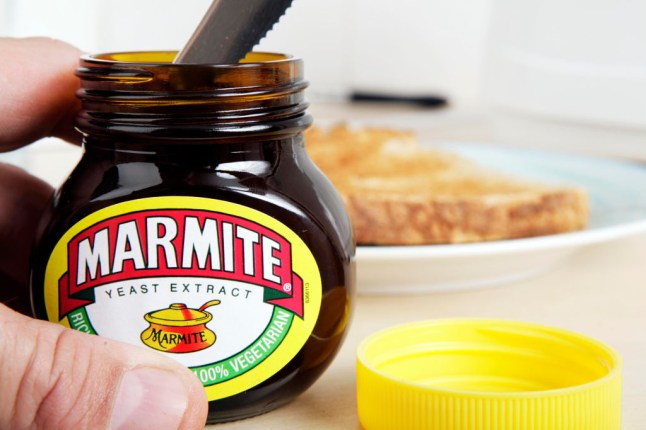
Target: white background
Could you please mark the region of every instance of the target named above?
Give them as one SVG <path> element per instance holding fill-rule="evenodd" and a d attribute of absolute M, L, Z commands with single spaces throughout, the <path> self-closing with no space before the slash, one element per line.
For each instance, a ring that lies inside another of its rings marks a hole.
<path fill-rule="evenodd" d="M 312 84 L 310 95 L 323 98 L 343 96 L 351 89 L 385 89 L 405 91 L 415 93 L 441 90 L 462 101 L 472 101 L 476 98 L 480 59 L 491 0 L 294 0 L 293 5 L 277 26 L 263 41 L 259 49 L 287 52 L 304 58 L 307 66 L 307 75 Z M 149 49 L 178 49 L 185 43 L 209 5 L 211 0 L 192 0 L 180 2 L 176 0 L 0 0 L 4 5 L 5 23 L 0 33 L 18 36 L 45 34 L 68 41 L 89 52 Z"/>
<path fill-rule="evenodd" d="M 402 0 L 396 2 L 381 0 L 295 0 L 292 7 L 277 26 L 262 42 L 258 49 L 290 53 L 305 59 L 306 75 L 311 84 L 307 97 L 312 102 L 344 99 L 352 90 L 373 90 L 413 95 L 442 93 L 450 95 L 454 104 L 477 104 L 482 48 L 488 15 L 490 0 Z M 0 0 L 0 35 L 24 36 L 45 35 L 65 40 L 88 52 L 99 52 L 131 50 L 179 49 L 186 41 L 210 4 L 210 0 L 192 0 L 180 2 L 176 0 Z M 47 139 L 24 150 L 10 154 L 0 154 L 0 159 L 22 165 L 35 174 L 55 185 L 61 183 L 80 155 L 79 150 L 54 139 Z"/>
<path fill-rule="evenodd" d="M 314 103 L 342 100 L 354 90 L 387 92 L 397 95 L 447 95 L 454 110 L 492 113 L 498 141 L 539 145 L 548 141 L 560 148 L 577 141 L 578 149 L 592 148 L 599 154 L 646 158 L 646 96 L 646 0 L 294 0 L 293 6 L 257 49 L 291 53 L 304 59 L 310 87 L 307 98 Z M 0 35 L 24 36 L 45 35 L 63 39 L 89 52 L 149 49 L 178 49 L 186 42 L 211 0 L 0 0 Z M 0 158 L 20 164 L 54 184 L 60 183 L 79 154 L 78 149 L 50 140 L 14 154 L 0 154 Z"/>

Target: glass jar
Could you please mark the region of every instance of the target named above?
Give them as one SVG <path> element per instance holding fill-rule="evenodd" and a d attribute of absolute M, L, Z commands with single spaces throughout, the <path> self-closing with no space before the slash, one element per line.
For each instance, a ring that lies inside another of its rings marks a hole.
<path fill-rule="evenodd" d="M 188 366 L 204 384 L 209 400 L 208 423 L 229 421 L 263 413 L 287 403 L 311 385 L 329 364 L 340 346 L 349 321 L 354 285 L 354 250 L 350 222 L 333 187 L 309 159 L 304 146 L 303 132 L 311 123 L 304 97 L 303 62 L 280 54 L 252 53 L 241 64 L 223 65 L 172 64 L 173 52 L 113 53 L 82 58 L 79 70 L 81 107 L 76 126 L 83 135 L 83 158 L 56 194 L 41 226 L 32 268 L 32 302 L 35 316 L 79 330 L 156 350 Z"/>

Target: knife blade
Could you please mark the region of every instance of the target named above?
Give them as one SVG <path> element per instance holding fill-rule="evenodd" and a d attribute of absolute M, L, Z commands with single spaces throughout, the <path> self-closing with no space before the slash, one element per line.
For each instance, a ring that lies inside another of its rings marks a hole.
<path fill-rule="evenodd" d="M 235 63 L 244 58 L 275 24 L 290 6 L 293 0 L 214 0 L 197 28 L 187 43 L 174 60 L 175 63 L 207 63 L 212 64 Z"/>

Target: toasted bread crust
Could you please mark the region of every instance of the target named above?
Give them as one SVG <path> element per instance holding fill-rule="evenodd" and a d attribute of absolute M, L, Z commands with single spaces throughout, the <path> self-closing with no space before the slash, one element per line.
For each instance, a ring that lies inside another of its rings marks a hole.
<path fill-rule="evenodd" d="M 352 131 L 342 126 L 326 131 L 315 129 L 307 134 L 307 147 L 314 161 L 328 176 L 343 197 L 352 222 L 356 240 L 358 244 L 408 245 L 475 242 L 535 236 L 559 233 L 580 229 L 586 225 L 588 214 L 587 194 L 582 190 L 574 187 L 549 186 L 522 181 L 483 168 L 454 154 L 421 148 L 410 133 L 387 130 L 369 130 Z"/>
<path fill-rule="evenodd" d="M 429 198 L 417 201 L 403 201 L 395 197 L 387 198 L 383 196 L 361 195 L 348 195 L 344 197 L 358 244 L 402 245 L 475 242 L 535 236 L 559 233 L 579 229 L 585 226 L 587 211 L 585 194 L 572 190 L 548 193 L 534 193 L 512 199 L 501 199 L 491 204 L 479 199 L 437 199 Z"/>

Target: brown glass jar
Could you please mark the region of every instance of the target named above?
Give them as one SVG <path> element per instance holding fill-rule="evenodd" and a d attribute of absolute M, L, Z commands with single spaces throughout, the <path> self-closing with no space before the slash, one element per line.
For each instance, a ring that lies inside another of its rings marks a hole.
<path fill-rule="evenodd" d="M 341 343 L 349 320 L 354 279 L 354 248 L 349 220 L 333 187 L 307 157 L 302 133 L 312 120 L 306 112 L 302 61 L 277 54 L 252 54 L 239 65 L 172 65 L 173 52 L 112 53 L 82 58 L 77 74 L 81 80 L 79 95 L 83 105 L 76 124 L 83 137 L 84 157 L 55 195 L 41 226 L 32 269 L 32 302 L 35 315 L 85 332 L 106 336 L 158 351 L 189 366 L 202 382 L 210 400 L 208 423 L 239 419 L 266 412 L 287 403 L 313 383 L 332 360 Z"/>

